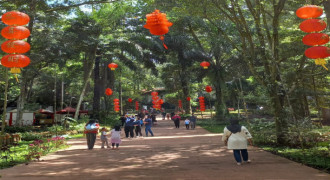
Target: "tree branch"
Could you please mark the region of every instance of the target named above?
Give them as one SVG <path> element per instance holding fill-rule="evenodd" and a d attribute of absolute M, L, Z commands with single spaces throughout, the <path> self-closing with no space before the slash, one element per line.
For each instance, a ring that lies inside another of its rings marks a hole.
<path fill-rule="evenodd" d="M 89 1 L 77 4 L 65 6 L 61 6 L 55 7 L 51 9 L 46 10 L 45 12 L 50 12 L 60 10 L 69 9 L 74 7 L 78 7 L 84 5 L 102 4 L 103 3 L 112 3 L 117 2 L 122 0 L 107 0 L 105 1 Z"/>

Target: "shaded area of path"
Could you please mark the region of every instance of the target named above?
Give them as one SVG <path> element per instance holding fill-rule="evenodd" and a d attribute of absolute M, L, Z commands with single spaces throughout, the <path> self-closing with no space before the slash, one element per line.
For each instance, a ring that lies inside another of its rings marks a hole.
<path fill-rule="evenodd" d="M 152 128 L 156 137 L 148 137 L 129 139 L 123 139 L 120 150 L 100 149 L 100 141 L 98 137 L 94 151 L 86 150 L 86 143 L 85 139 L 76 139 L 68 141 L 72 146 L 68 149 L 43 157 L 41 162 L 33 162 L 28 165 L 19 165 L 8 169 L 0 170 L 1 179 L 16 180 L 42 180 L 49 179 L 53 180 L 58 179 L 63 180 L 68 179 L 73 180 L 98 179 L 106 180 L 111 179 L 115 180 L 119 179 L 160 180 L 189 180 L 259 180 L 272 180 L 276 179 L 299 180 L 330 179 L 330 175 L 315 169 L 304 166 L 286 159 L 261 150 L 254 147 L 249 150 L 250 156 L 252 163 L 239 166 L 236 165 L 231 151 L 227 150 L 221 140 L 221 135 L 210 133 L 199 127 L 194 130 L 186 130 L 183 126 L 179 129 L 175 129 L 172 121 L 159 121 L 157 126 Z"/>

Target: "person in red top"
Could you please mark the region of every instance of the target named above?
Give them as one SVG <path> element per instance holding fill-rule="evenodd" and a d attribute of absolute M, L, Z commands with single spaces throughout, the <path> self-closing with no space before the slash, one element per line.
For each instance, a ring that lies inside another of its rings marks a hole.
<path fill-rule="evenodd" d="M 85 129 L 84 133 L 86 134 L 87 144 L 89 150 L 93 149 L 95 143 L 97 132 L 98 134 L 99 125 L 98 120 L 92 119 L 85 125 Z"/>
<path fill-rule="evenodd" d="M 173 117 L 172 115 L 172 121 L 173 119 L 176 128 L 179 128 L 180 126 L 180 121 L 181 117 L 176 113 Z"/>

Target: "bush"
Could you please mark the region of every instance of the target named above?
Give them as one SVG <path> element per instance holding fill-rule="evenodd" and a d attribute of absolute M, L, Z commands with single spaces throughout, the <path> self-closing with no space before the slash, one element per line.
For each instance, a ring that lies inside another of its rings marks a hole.
<path fill-rule="evenodd" d="M 24 141 L 32 141 L 37 140 L 42 138 L 42 135 L 38 133 L 28 132 L 23 132 L 25 133 L 20 133 L 21 136 L 21 140 Z"/>
<path fill-rule="evenodd" d="M 12 134 L 15 133 L 21 133 L 34 130 L 34 127 L 32 126 L 24 126 L 20 127 L 16 126 L 5 126 L 5 132 L 8 133 Z"/>

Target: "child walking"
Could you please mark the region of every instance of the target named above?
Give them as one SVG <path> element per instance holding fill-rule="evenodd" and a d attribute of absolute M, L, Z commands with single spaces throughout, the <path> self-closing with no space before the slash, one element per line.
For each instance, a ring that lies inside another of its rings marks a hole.
<path fill-rule="evenodd" d="M 188 117 L 185 121 L 185 125 L 187 130 L 189 130 L 190 119 L 189 121 Z"/>
<path fill-rule="evenodd" d="M 108 143 L 108 140 L 106 134 L 107 136 L 107 130 L 104 126 L 101 130 L 101 138 L 102 144 L 101 148 L 104 148 L 104 145 L 106 142 L 107 148 L 111 148 L 110 147 Z"/>
<path fill-rule="evenodd" d="M 111 138 L 112 148 L 113 150 L 115 145 L 116 145 L 116 149 L 118 149 L 119 145 L 121 142 L 121 131 L 120 126 L 116 125 L 118 126 L 113 127 L 115 128 L 111 130 L 111 135 L 110 133 Z"/>

